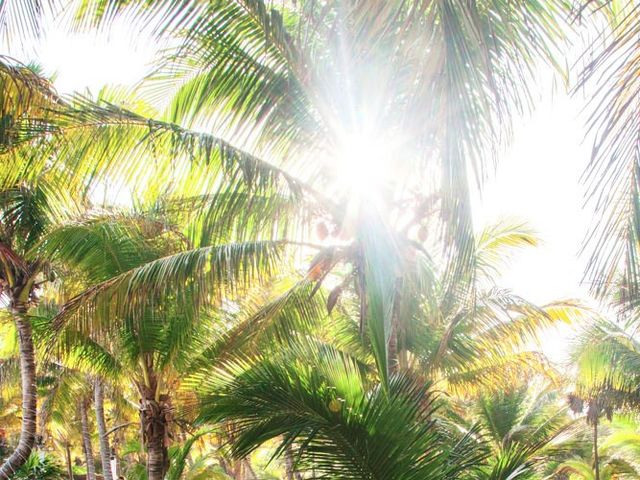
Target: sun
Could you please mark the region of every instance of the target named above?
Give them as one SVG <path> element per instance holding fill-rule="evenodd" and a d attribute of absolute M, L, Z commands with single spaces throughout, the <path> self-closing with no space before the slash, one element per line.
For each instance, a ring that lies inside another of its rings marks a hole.
<path fill-rule="evenodd" d="M 337 154 L 335 158 L 336 163 L 337 181 L 340 190 L 347 192 L 350 196 L 366 200 L 376 197 L 390 177 L 390 152 L 389 143 L 385 141 L 384 137 L 373 132 L 358 132 L 344 135 L 338 145 Z"/>

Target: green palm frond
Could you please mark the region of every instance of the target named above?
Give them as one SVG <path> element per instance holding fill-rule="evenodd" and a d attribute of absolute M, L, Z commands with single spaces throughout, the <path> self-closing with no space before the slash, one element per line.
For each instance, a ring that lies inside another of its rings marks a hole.
<path fill-rule="evenodd" d="M 505 387 L 517 385 L 521 382 L 523 374 L 533 378 L 539 377 L 544 378 L 557 385 L 561 384 L 561 379 L 557 370 L 544 355 L 534 351 L 524 351 L 507 355 L 493 351 L 484 352 L 480 351 L 478 353 L 481 359 L 459 365 L 455 363 L 451 366 L 444 366 L 439 373 L 442 379 L 444 388 L 453 394 L 465 397 L 485 391 L 495 391 Z"/>
<path fill-rule="evenodd" d="M 10 186 L 22 181 L 36 182 L 45 172 L 57 185 L 64 184 L 77 190 L 76 195 L 90 193 L 107 182 L 129 188 L 146 188 L 150 195 L 167 194 L 167 184 L 174 185 L 175 195 L 187 192 L 195 198 L 189 209 L 201 208 L 201 225 L 199 235 L 208 239 L 223 235 L 237 217 L 236 232 L 241 232 L 240 225 L 272 235 L 279 230 L 266 222 L 279 220 L 280 232 L 292 223 L 283 215 L 292 210 L 291 205 L 301 203 L 305 195 L 315 195 L 314 191 L 284 171 L 212 135 L 185 130 L 177 125 L 149 118 L 105 102 L 97 103 L 87 98 L 75 97 L 66 102 L 55 97 L 39 110 L 33 108 L 24 114 L 27 126 L 7 127 L 13 130 L 31 128 L 24 139 L 7 141 L 3 157 L 10 168 L 2 171 L 3 184 Z M 11 95 L 10 85 L 5 85 L 6 95 Z M 153 173 L 149 167 L 151 163 L 155 167 Z"/>
<path fill-rule="evenodd" d="M 499 294 L 493 297 L 488 297 L 489 302 L 478 307 L 476 319 L 481 323 L 479 330 L 477 341 L 487 347 L 494 346 L 506 352 L 525 347 L 530 343 L 540 344 L 541 335 L 548 334 L 553 328 L 563 324 L 578 327 L 593 318 L 594 312 L 574 300 L 559 301 L 538 307 L 515 296 Z M 503 301 L 502 305 L 493 306 L 499 313 L 507 314 L 507 319 L 495 318 L 496 312 L 488 315 L 483 310 L 483 305 L 491 305 L 491 300 L 498 298 Z"/>
<path fill-rule="evenodd" d="M 149 181 L 148 161 L 156 165 L 153 175 L 183 175 L 196 165 L 207 176 L 200 181 L 212 188 L 216 187 L 220 175 L 238 190 L 238 182 L 244 182 L 252 192 L 260 193 L 274 190 L 299 196 L 304 187 L 288 174 L 274 166 L 216 136 L 185 129 L 178 125 L 147 117 L 105 102 L 96 102 L 86 98 L 77 96 L 61 106 L 47 120 L 46 129 L 41 132 L 43 137 L 53 135 L 53 140 L 41 146 L 40 154 L 46 158 L 54 156 L 65 172 L 91 181 L 98 174 L 103 179 L 119 180 L 133 185 L 137 176 Z M 35 175 L 44 168 L 52 168 L 42 160 L 33 166 Z"/>
<path fill-rule="evenodd" d="M 205 247 L 189 251 L 172 254 L 134 267 L 107 280 L 92 286 L 66 303 L 53 324 L 58 328 L 72 319 L 76 319 L 77 328 L 107 334 L 114 321 L 130 315 L 142 314 L 151 302 L 170 298 L 188 312 L 197 312 L 200 304 L 207 304 L 219 298 L 223 292 L 233 292 L 245 286 L 259 274 L 268 276 L 282 256 L 284 246 L 282 242 L 260 241 Z"/>
<path fill-rule="evenodd" d="M 637 369 L 640 365 L 640 358 L 638 345 L 635 339 L 621 327 L 611 322 L 602 321 L 583 331 L 572 353 L 572 358 L 577 368 L 575 386 L 577 395 L 586 400 L 596 399 L 609 411 L 615 408 L 635 408 L 639 401 L 638 388 L 640 381 L 637 375 Z"/>
<path fill-rule="evenodd" d="M 575 301 L 559 301 L 540 307 L 507 291 L 495 287 L 485 292 L 476 292 L 473 298 L 455 299 L 463 304 L 451 303 L 452 312 L 448 313 L 442 304 L 426 309 L 427 320 L 419 319 L 411 327 L 413 339 L 409 350 L 418 357 L 420 363 L 434 378 L 442 381 L 453 391 L 463 395 L 482 389 L 499 387 L 519 382 L 522 370 L 534 375 L 541 375 L 555 382 L 559 380 L 559 374 L 545 357 L 532 349 L 541 343 L 541 338 L 560 325 L 578 326 L 594 316 L 594 312 Z"/>
<path fill-rule="evenodd" d="M 43 458 L 37 453 L 35 451 L 12 477 L 17 480 L 30 480 L 34 479 L 49 480 L 62 480 L 66 478 L 66 473 L 54 457 L 47 455 Z"/>
<path fill-rule="evenodd" d="M 167 480 L 179 480 L 183 478 L 183 474 L 187 467 L 187 459 L 195 442 L 201 439 L 202 437 L 212 433 L 212 430 L 203 429 L 197 432 L 193 435 L 177 449 L 173 451 L 170 460 L 171 464 L 167 476 Z"/>
<path fill-rule="evenodd" d="M 52 260 L 79 270 L 85 275 L 88 282 L 95 283 L 103 282 L 163 255 L 163 245 L 153 242 L 166 233 L 164 224 L 153 224 L 151 219 L 137 218 L 122 216 L 99 216 L 94 218 L 86 218 L 81 221 L 62 225 L 49 232 L 34 249 L 35 254 L 43 255 Z"/>
<path fill-rule="evenodd" d="M 33 327 L 35 342 L 41 355 L 41 361 L 47 364 L 55 362 L 67 369 L 67 373 L 71 371 L 86 375 L 98 375 L 108 378 L 116 378 L 122 373 L 122 366 L 120 361 L 102 345 L 95 341 L 91 336 L 70 328 L 66 328 L 58 332 L 53 328 L 53 320 L 59 309 L 51 309 L 50 314 L 44 314 L 43 309 L 38 307 L 38 311 L 29 316 Z"/>
<path fill-rule="evenodd" d="M 255 362 L 237 362 L 228 365 L 229 376 L 211 387 L 202 400 L 202 420 L 234 420 L 235 430 L 232 450 L 236 455 L 245 456 L 266 441 L 283 436 L 277 455 L 292 447 L 298 459 L 298 468 L 313 470 L 318 478 L 426 478 L 456 478 L 482 456 L 471 438 L 462 436 L 457 441 L 445 442 L 432 419 L 436 403 L 424 384 L 405 376 L 395 376 L 390 379 L 387 394 L 380 385 L 368 387 L 356 364 L 346 356 L 330 349 L 315 353 L 307 352 L 307 357 L 294 356 L 286 362 L 287 355 L 278 359 L 260 359 Z"/>
<path fill-rule="evenodd" d="M 47 116 L 46 111 L 58 101 L 52 85 L 29 68 L 8 57 L 0 56 L 0 87 L 2 94 L 0 101 L 0 114 L 2 121 L 0 128 L 0 152 L 4 153 L 19 144 L 30 139 L 34 133 L 38 131 L 34 118 L 43 118 Z M 0 6 L 0 23 L 2 19 L 2 11 L 6 9 L 8 5 L 23 3 L 27 5 L 31 2 L 27 0 L 26 2 L 6 1 Z M 7 172 L 6 166 L 1 171 L 4 177 Z"/>
<path fill-rule="evenodd" d="M 569 460 L 563 463 L 558 469 L 560 473 L 565 472 L 565 473 L 569 472 L 572 474 L 578 475 L 581 479 L 586 480 L 592 480 L 595 478 L 593 468 L 589 463 L 584 460 L 580 459 L 573 460 Z"/>
<path fill-rule="evenodd" d="M 288 344 L 295 343 L 296 339 L 317 329 L 326 318 L 324 300 L 321 294 L 314 292 L 314 286 L 305 279 L 285 289 L 284 293 L 273 296 L 273 290 L 278 291 L 283 287 L 276 284 L 276 288 L 259 287 L 258 295 L 251 292 L 240 302 L 228 309 L 239 313 L 223 315 L 223 322 L 229 323 L 231 327 L 225 328 L 217 323 L 213 327 L 216 331 L 210 332 L 209 337 L 203 344 L 204 348 L 189 367 L 196 385 L 202 378 L 207 376 L 212 364 L 219 364 L 229 357 L 245 351 L 248 355 L 257 348 L 266 349 L 270 348 L 270 343 L 274 343 L 276 351 Z M 290 282 L 282 282 L 286 285 Z"/>
<path fill-rule="evenodd" d="M 599 478 L 602 480 L 612 480 L 620 478 L 624 478 L 635 479 L 639 477 L 637 466 L 619 459 L 609 459 L 600 469 L 600 474 Z M 575 458 L 564 462 L 558 467 L 557 472 L 563 474 L 570 474 L 581 480 L 595 480 L 595 474 L 593 470 L 593 466 L 587 461 L 579 458 Z"/>
<path fill-rule="evenodd" d="M 521 386 L 509 387 L 505 390 L 480 394 L 472 420 L 479 422 L 480 432 L 488 442 L 492 452 L 489 458 L 489 466 L 483 469 L 479 478 L 500 480 L 540 478 L 539 474 L 546 465 L 556 460 L 565 458 L 566 452 L 572 452 L 574 445 L 571 441 L 575 422 L 567 414 L 567 408 L 558 404 L 556 392 L 547 388 L 537 390 L 531 386 Z"/>

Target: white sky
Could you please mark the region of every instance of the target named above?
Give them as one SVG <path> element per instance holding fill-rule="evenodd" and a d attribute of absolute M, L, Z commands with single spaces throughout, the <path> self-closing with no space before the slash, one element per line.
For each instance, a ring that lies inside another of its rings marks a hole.
<path fill-rule="evenodd" d="M 552 96 L 550 86 L 541 86 L 543 93 L 532 115 L 517 120 L 512 144 L 500 162 L 495 176 L 485 185 L 481 203 L 474 206 L 478 226 L 503 218 L 525 221 L 537 232 L 543 243 L 540 247 L 524 251 L 514 258 L 511 268 L 500 281 L 501 286 L 539 304 L 566 298 L 587 298 L 586 288 L 579 286 L 585 262 L 578 259 L 578 253 L 590 221 L 590 215 L 583 210 L 583 190 L 578 181 L 589 155 L 589 145 L 583 141 L 584 119 L 577 118 L 585 100 L 580 97 L 571 97 L 558 88 Z M 29 51 L 13 44 L 8 53 L 25 64 L 34 61 L 43 67 L 45 74 L 54 76 L 57 89 L 62 93 L 89 89 L 95 92 L 105 84 L 133 84 L 147 73 L 156 48 L 153 42 L 143 40 L 131 44 L 132 38 L 141 37 L 125 24 L 116 25 L 109 35 L 70 34 L 50 21 L 43 36 Z M 554 356 L 555 350 L 561 350 L 566 337 L 549 337 L 546 351 Z"/>
<path fill-rule="evenodd" d="M 146 35 L 142 36 L 131 25 L 121 20 L 115 22 L 108 32 L 94 33 L 70 32 L 66 19 L 54 20 L 49 12 L 45 20 L 41 37 L 25 45 L 14 43 L 4 47 L 10 56 L 26 64 L 33 62 L 43 67 L 45 75 L 54 78 L 55 86 L 60 93 L 69 93 L 89 89 L 96 93 L 102 86 L 116 84 L 131 85 L 142 79 L 148 71 L 158 47 Z"/>
<path fill-rule="evenodd" d="M 586 255 L 578 255 L 592 220 L 589 211 L 584 208 L 584 189 L 580 182 L 580 177 L 590 156 L 590 144 L 584 140 L 584 116 L 580 115 L 585 99 L 560 92 L 539 102 L 532 115 L 517 122 L 512 143 L 499 164 L 496 176 L 485 186 L 482 202 L 475 210 L 477 224 L 490 223 L 500 218 L 512 218 L 525 221 L 535 230 L 542 241 L 541 246 L 524 250 L 513 258 L 510 269 L 499 281 L 501 287 L 509 289 L 538 305 L 557 300 L 578 299 L 590 304 L 588 290 L 581 282 L 586 263 Z M 571 328 L 549 331 L 543 338 L 543 350 L 551 360 L 564 362 L 572 335 Z"/>
<path fill-rule="evenodd" d="M 586 291 L 580 285 L 584 267 L 584 258 L 579 258 L 578 253 L 590 224 L 590 214 L 583 208 L 584 190 L 580 183 L 580 177 L 590 154 L 590 147 L 584 140 L 584 121 L 578 117 L 584 101 L 580 98 L 572 98 L 564 93 L 558 93 L 552 98 L 543 99 L 530 117 L 517 122 L 512 143 L 498 166 L 497 174 L 485 186 L 481 205 L 476 207 L 477 222 L 486 224 L 503 217 L 526 221 L 538 234 L 543 243 L 539 247 L 522 251 L 514 260 L 512 270 L 506 273 L 501 283 L 535 302 L 542 303 L 564 298 L 585 297 Z"/>

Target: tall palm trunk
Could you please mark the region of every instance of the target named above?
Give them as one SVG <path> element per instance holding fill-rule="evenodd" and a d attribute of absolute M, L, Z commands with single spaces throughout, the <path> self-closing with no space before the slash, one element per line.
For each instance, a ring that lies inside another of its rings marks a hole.
<path fill-rule="evenodd" d="M 104 411 L 104 391 L 102 382 L 100 379 L 96 379 L 94 386 L 94 405 L 96 417 L 96 424 L 99 437 L 100 457 L 101 455 L 102 472 L 104 480 L 113 480 L 113 475 L 111 469 L 111 460 L 110 462 L 111 452 L 107 432 Z"/>
<path fill-rule="evenodd" d="M 302 480 L 302 476 L 295 470 L 294 465 L 293 452 L 291 447 L 287 447 L 285 454 L 285 471 L 287 480 Z"/>
<path fill-rule="evenodd" d="M 168 425 L 170 417 L 170 407 L 164 394 L 157 402 L 154 398 L 149 398 L 143 399 L 141 409 L 141 418 L 144 435 L 144 441 L 147 452 L 147 468 L 148 480 L 163 480 L 169 466 L 168 453 Z"/>
<path fill-rule="evenodd" d="M 390 330 L 387 348 L 387 368 L 389 374 L 394 374 L 398 372 L 399 366 L 399 325 L 398 302 L 394 302 L 392 314 Z"/>
<path fill-rule="evenodd" d="M 91 441 L 89 429 L 87 410 L 87 403 L 84 398 L 80 403 L 80 409 L 82 429 L 82 435 L 85 457 L 87 468 L 87 480 L 96 480 L 95 463 Z"/>
<path fill-rule="evenodd" d="M 399 343 L 400 331 L 400 313 L 401 285 L 401 279 L 396 279 L 395 294 L 393 298 L 393 303 L 391 315 L 391 321 L 389 339 L 387 349 L 387 365 L 389 374 L 394 374 L 398 372 L 400 365 L 400 347 Z"/>
<path fill-rule="evenodd" d="M 594 472 L 595 480 L 600 480 L 599 460 L 598 449 L 598 421 L 597 417 L 593 424 L 593 443 L 594 465 Z"/>
<path fill-rule="evenodd" d="M 158 379 L 153 371 L 151 362 L 145 358 L 146 383 L 140 389 L 141 396 L 140 415 L 143 438 L 147 453 L 147 480 L 163 480 L 168 470 L 169 465 L 168 448 L 170 438 L 169 431 L 169 425 L 172 419 L 172 410 L 169 397 L 165 395 L 159 394 L 159 386 Z"/>
<path fill-rule="evenodd" d="M 71 456 L 70 445 L 67 441 L 65 444 L 65 455 L 67 471 L 68 476 L 70 480 L 74 480 L 72 462 Z"/>
<path fill-rule="evenodd" d="M 161 439 L 158 437 L 147 442 L 147 468 L 148 480 L 163 480 L 168 469 L 166 465 L 167 459 L 166 452 Z"/>
<path fill-rule="evenodd" d="M 34 445 L 37 426 L 37 404 L 35 355 L 31 325 L 29 320 L 26 316 L 28 307 L 25 302 L 18 302 L 11 308 L 17 330 L 19 343 L 22 396 L 22 417 L 20 437 L 18 446 L 0 468 L 0 480 L 7 480 L 11 478 L 16 470 L 24 464 L 30 455 Z"/>

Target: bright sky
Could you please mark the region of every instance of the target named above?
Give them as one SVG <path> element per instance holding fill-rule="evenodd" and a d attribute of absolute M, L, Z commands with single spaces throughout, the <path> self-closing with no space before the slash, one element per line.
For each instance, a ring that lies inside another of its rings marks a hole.
<path fill-rule="evenodd" d="M 500 286 L 511 289 L 516 293 L 537 304 L 566 299 L 588 299 L 588 290 L 581 282 L 586 262 L 586 255 L 578 255 L 590 225 L 591 215 L 583 208 L 584 190 L 580 183 L 580 177 L 590 156 L 590 145 L 584 139 L 584 115 L 580 115 L 585 100 L 560 92 L 541 101 L 532 115 L 517 122 L 512 144 L 498 166 L 497 174 L 485 187 L 481 206 L 476 209 L 477 224 L 490 223 L 500 218 L 524 220 L 535 230 L 542 241 L 540 246 L 522 251 L 512 261 L 512 267 L 500 281 Z M 572 334 L 568 328 L 550 332 L 543 338 L 543 350 L 553 361 L 564 361 Z"/>
<path fill-rule="evenodd" d="M 26 45 L 12 44 L 7 47 L 10 56 L 24 63 L 34 62 L 43 67 L 45 75 L 52 77 L 59 93 L 69 93 L 89 89 L 96 93 L 102 86 L 117 84 L 131 85 L 142 79 L 149 70 L 157 48 L 156 43 L 143 36 L 130 25 L 122 21 L 115 22 L 109 31 L 97 35 L 93 33 L 68 33 L 68 26 L 61 27 L 60 22 L 52 19 L 50 15 L 44 22 L 44 30 L 40 38 Z"/>
<path fill-rule="evenodd" d="M 495 175 L 484 188 L 481 204 L 474 206 L 477 226 L 482 226 L 501 218 L 525 221 L 537 232 L 543 243 L 540 247 L 523 252 L 514 258 L 511 268 L 500 281 L 500 287 L 508 288 L 530 300 L 540 304 L 559 299 L 587 297 L 586 289 L 579 286 L 585 262 L 577 257 L 590 220 L 590 215 L 583 210 L 583 192 L 579 179 L 589 155 L 589 144 L 583 141 L 584 119 L 577 118 L 585 103 L 582 97 L 571 97 L 558 88 L 553 94 L 550 86 L 541 86 L 542 94 L 533 114 L 517 120 L 512 145 L 507 149 Z M 53 76 L 59 93 L 67 93 L 89 89 L 95 92 L 105 84 L 132 84 L 141 79 L 148 70 L 156 48 L 153 42 L 143 40 L 132 43 L 132 39 L 141 36 L 125 24 L 116 25 L 109 35 L 70 34 L 50 21 L 43 37 L 28 50 L 12 44 L 8 54 L 25 63 L 34 61 L 43 67 L 45 74 Z M 564 340 L 550 337 L 546 350 L 554 357 Z"/>
<path fill-rule="evenodd" d="M 578 116 L 584 104 L 582 98 L 572 98 L 563 92 L 542 100 L 529 118 L 520 119 L 516 125 L 513 142 L 501 161 L 496 174 L 485 187 L 481 206 L 476 209 L 477 224 L 490 223 L 500 218 L 524 220 L 537 232 L 542 241 L 542 246 L 524 251 L 515 258 L 512 270 L 505 274 L 502 283 L 537 303 L 544 303 L 561 298 L 583 297 L 587 294 L 580 284 L 584 268 L 584 258 L 579 258 L 578 253 L 589 227 L 590 216 L 583 208 L 584 197 L 580 177 L 590 154 L 590 147 L 584 140 L 584 123 Z"/>

